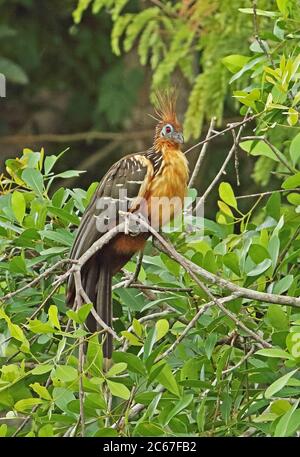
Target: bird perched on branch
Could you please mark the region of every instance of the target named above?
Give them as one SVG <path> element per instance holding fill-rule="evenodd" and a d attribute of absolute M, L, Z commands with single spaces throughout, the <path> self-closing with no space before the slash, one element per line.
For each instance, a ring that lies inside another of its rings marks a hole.
<path fill-rule="evenodd" d="M 188 170 L 187 160 L 181 149 L 183 142 L 182 128 L 178 121 L 176 114 L 176 98 L 174 90 L 161 94 L 156 95 L 156 118 L 158 122 L 156 126 L 153 146 L 145 152 L 127 155 L 114 164 L 102 179 L 89 205 L 84 213 L 79 226 L 71 252 L 71 259 L 78 259 L 90 248 L 93 243 L 120 222 L 120 209 L 126 201 L 129 212 L 139 214 L 146 218 L 153 227 L 159 228 L 170 220 L 181 208 L 187 190 Z M 81 272 L 83 288 L 94 306 L 98 314 L 108 326 L 112 327 L 112 276 L 118 272 L 130 259 L 134 254 L 143 249 L 146 241 L 149 236 L 149 232 L 139 232 L 119 233 L 84 265 Z M 107 333 L 103 343 L 103 354 L 106 359 L 111 359 L 113 343 L 111 334 Z M 74 279 L 69 279 L 67 301 L 71 305 L 75 296 L 75 288 Z M 87 324 L 91 332 L 95 332 L 98 325 L 90 314 Z M 156 202 L 162 198 L 168 201 L 174 199 L 169 208 Z M 117 214 L 114 218 L 113 208 Z"/>

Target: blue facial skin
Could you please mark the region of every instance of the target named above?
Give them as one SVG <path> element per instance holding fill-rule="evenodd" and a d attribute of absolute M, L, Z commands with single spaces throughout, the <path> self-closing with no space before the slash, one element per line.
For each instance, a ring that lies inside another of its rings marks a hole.
<path fill-rule="evenodd" d="M 162 128 L 161 132 L 161 136 L 165 138 L 169 139 L 174 142 L 181 144 L 184 143 L 184 139 L 182 134 L 181 132 L 177 132 L 171 124 L 167 124 Z"/>

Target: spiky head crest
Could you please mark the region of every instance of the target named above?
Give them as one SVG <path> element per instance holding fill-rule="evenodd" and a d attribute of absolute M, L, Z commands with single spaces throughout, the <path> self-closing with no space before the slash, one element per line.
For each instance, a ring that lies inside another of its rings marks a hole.
<path fill-rule="evenodd" d="M 177 94 L 174 88 L 172 88 L 162 91 L 156 91 L 154 96 L 155 112 L 160 122 L 167 123 L 172 123 L 176 124 L 180 127 L 176 114 L 176 108 Z"/>
<path fill-rule="evenodd" d="M 156 118 L 155 118 L 158 122 L 155 131 L 155 144 L 157 145 L 170 140 L 166 138 L 162 138 L 161 135 L 162 130 L 167 124 L 171 124 L 175 131 L 182 132 L 182 128 L 177 118 L 176 112 L 176 108 L 177 94 L 175 89 L 171 88 L 164 91 L 159 91 L 155 92 L 155 97 L 154 101 Z"/>

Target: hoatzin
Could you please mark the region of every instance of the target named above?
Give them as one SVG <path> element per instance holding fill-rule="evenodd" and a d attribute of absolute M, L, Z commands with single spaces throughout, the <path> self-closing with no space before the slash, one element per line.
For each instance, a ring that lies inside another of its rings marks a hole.
<path fill-rule="evenodd" d="M 145 152 L 128 155 L 122 158 L 111 167 L 100 183 L 89 205 L 83 215 L 71 252 L 71 259 L 77 259 L 83 255 L 92 244 L 103 235 L 104 231 L 99 231 L 97 224 L 103 218 L 107 218 L 106 232 L 120 222 L 118 218 L 110 222 L 107 213 L 96 203 L 101 199 L 117 209 L 121 206 L 120 191 L 126 191 L 126 197 L 130 212 L 141 213 L 148 218 L 149 223 L 157 228 L 169 221 L 165 219 L 160 206 L 157 211 L 152 203 L 156 198 L 180 199 L 181 207 L 187 190 L 188 168 L 187 160 L 181 149 L 183 141 L 182 129 L 177 119 L 175 108 L 176 101 L 174 91 L 156 96 L 156 114 L 158 123 L 156 127 L 153 146 Z M 93 303 L 98 314 L 108 326 L 112 327 L 112 276 L 121 270 L 133 255 L 144 248 L 146 240 L 149 236 L 149 232 L 131 233 L 118 233 L 118 234 L 86 263 L 82 270 L 82 285 L 89 298 Z M 103 343 L 103 354 L 106 359 L 111 359 L 113 346 L 112 335 L 107 333 Z M 68 293 L 67 300 L 70 306 L 74 300 L 75 292 L 74 279 L 70 278 L 68 286 Z M 95 332 L 98 325 L 91 314 L 86 322 L 90 332 Z M 178 205 L 174 205 L 168 213 L 167 218 L 171 219 L 178 210 Z M 146 201 L 146 206 L 136 202 Z"/>

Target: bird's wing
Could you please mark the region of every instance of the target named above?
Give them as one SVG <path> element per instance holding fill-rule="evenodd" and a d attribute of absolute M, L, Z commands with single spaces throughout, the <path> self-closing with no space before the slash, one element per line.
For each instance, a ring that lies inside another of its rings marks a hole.
<path fill-rule="evenodd" d="M 119 223 L 117 219 L 114 224 L 107 224 L 107 230 L 99 229 L 98 223 L 107 216 L 107 211 L 102 208 L 104 202 L 106 206 L 117 211 L 122 207 L 124 208 L 124 198 L 128 203 L 127 208 L 134 210 L 137 200 L 145 196 L 154 172 L 154 168 L 151 160 L 144 154 L 133 154 L 123 158 L 113 165 L 104 177 L 96 190 L 94 195 L 81 220 L 73 245 L 70 255 L 71 259 L 77 259 L 86 252 L 89 247 L 107 231 Z M 126 191 L 126 196 L 121 197 Z"/>

